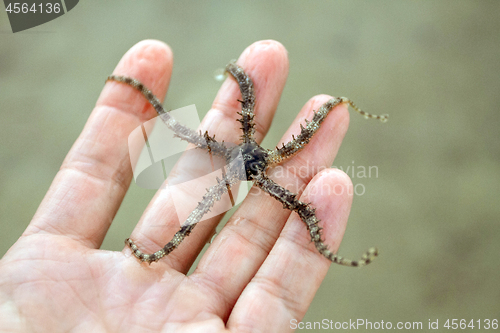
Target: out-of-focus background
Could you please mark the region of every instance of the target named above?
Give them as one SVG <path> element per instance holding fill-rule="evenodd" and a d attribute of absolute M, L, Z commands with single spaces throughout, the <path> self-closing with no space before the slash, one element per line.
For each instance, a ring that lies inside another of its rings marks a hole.
<path fill-rule="evenodd" d="M 361 195 L 355 196 L 349 224 L 340 252 L 347 257 L 356 257 L 369 246 L 378 245 L 382 255 L 371 265 L 360 270 L 333 266 L 303 321 L 345 321 L 361 319 L 380 322 L 422 322 L 426 329 L 429 321 L 452 319 L 499 319 L 500 307 L 500 224 L 500 142 L 499 138 L 500 100 L 500 3 L 495 1 L 443 1 L 435 2 L 367 1 L 324 1 L 178 2 L 155 0 L 94 1 L 86 0 L 58 19 L 13 35 L 5 12 L 0 13 L 0 254 L 4 254 L 27 226 L 69 149 L 79 134 L 109 74 L 123 54 L 138 41 L 148 38 L 163 40 L 171 46 L 175 55 L 175 66 L 166 105 L 169 110 L 195 103 L 201 116 L 207 112 L 220 85 L 214 78 L 214 71 L 237 57 L 249 44 L 262 39 L 274 39 L 282 42 L 289 52 L 290 66 L 289 77 L 274 122 L 263 146 L 273 147 L 291 123 L 297 112 L 310 97 L 320 93 L 348 96 L 369 112 L 391 114 L 390 122 L 382 124 L 352 114 L 350 128 L 334 165 L 344 168 L 377 166 L 378 177 L 365 178 L 350 174 Z M 154 192 L 132 185 L 102 247 L 111 250 L 120 250 Z"/>

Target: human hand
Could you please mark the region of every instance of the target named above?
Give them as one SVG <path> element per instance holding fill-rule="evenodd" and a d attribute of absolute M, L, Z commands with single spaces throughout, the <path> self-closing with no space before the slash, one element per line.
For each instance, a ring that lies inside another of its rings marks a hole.
<path fill-rule="evenodd" d="M 254 188 L 207 250 L 193 274 L 185 276 L 221 216 L 204 221 L 175 251 L 152 265 L 139 262 L 126 246 L 122 252 L 104 251 L 99 248 L 130 184 L 132 177 L 127 141 L 130 131 L 157 114 L 138 91 L 116 82 L 107 82 L 83 131 L 71 149 L 29 226 L 0 262 L 0 331 L 185 331 L 192 332 L 239 331 L 291 331 L 291 319 L 301 321 L 331 263 L 317 252 L 301 219 L 267 194 Z M 281 166 L 289 172 L 269 173 L 274 180 L 300 196 L 301 201 L 312 202 L 324 229 L 324 238 L 334 252 L 338 249 L 346 224 L 352 198 L 352 185 L 349 177 L 340 171 L 329 169 L 348 127 L 348 113 L 345 105 L 339 105 L 330 113 L 313 139 L 300 153 Z M 270 127 L 288 72 L 287 54 L 282 45 L 273 41 L 262 41 L 252 45 L 244 51 L 238 62 L 252 78 L 256 87 L 255 138 L 260 143 Z M 113 73 L 138 78 L 158 96 L 163 96 L 168 87 L 172 66 L 172 55 L 168 46 L 156 41 L 142 41 L 127 52 Z M 172 189 L 167 187 L 156 194 L 131 236 L 146 251 L 155 252 L 169 240 L 177 226 L 172 213 Z M 229 77 L 221 87 L 211 109 L 201 124 L 201 129 L 227 142 L 237 142 L 241 134 L 236 120 L 240 109 L 238 84 Z M 321 95 L 313 98 L 304 106 L 282 139 L 285 143 L 301 130 L 299 124 L 332 97 Z M 344 190 L 323 192 L 324 188 Z M 151 228 L 162 223 L 166 228 Z"/>

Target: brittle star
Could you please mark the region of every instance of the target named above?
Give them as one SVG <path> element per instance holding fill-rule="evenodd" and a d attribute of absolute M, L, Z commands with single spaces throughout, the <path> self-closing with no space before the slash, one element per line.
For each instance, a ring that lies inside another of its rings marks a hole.
<path fill-rule="evenodd" d="M 187 218 L 170 242 L 157 252 L 150 254 L 143 253 L 133 241 L 129 238 L 124 241 L 131 249 L 134 255 L 142 261 L 150 264 L 173 252 L 190 233 L 196 225 L 221 197 L 225 193 L 229 192 L 231 187 L 242 181 L 253 181 L 254 185 L 261 189 L 283 204 L 284 208 L 296 212 L 305 224 L 318 252 L 331 261 L 341 265 L 356 267 L 369 264 L 378 254 L 377 248 L 371 248 L 363 254 L 360 260 L 349 260 L 331 252 L 323 242 L 319 225 L 320 220 L 316 217 L 315 210 L 312 206 L 297 199 L 297 195 L 286 189 L 268 177 L 266 170 L 293 156 L 306 146 L 317 131 L 328 114 L 335 106 L 345 103 L 366 118 L 380 119 L 383 123 L 388 120 L 388 115 L 373 115 L 359 109 L 350 99 L 343 97 L 333 98 L 324 104 L 315 112 L 311 121 L 306 121 L 306 126 L 301 125 L 301 130 L 299 135 L 281 147 L 274 150 L 269 150 L 260 146 L 254 139 L 254 115 L 255 99 L 254 86 L 251 79 L 240 66 L 231 61 L 226 67 L 226 72 L 230 73 L 238 83 L 243 98 L 239 101 L 242 106 L 242 111 L 237 113 L 242 117 L 236 121 L 241 122 L 242 135 L 240 144 L 231 148 L 226 147 L 223 142 L 217 142 L 214 137 L 210 137 L 207 132 L 203 135 L 178 123 L 164 108 L 156 96 L 138 80 L 129 77 L 110 75 L 107 79 L 124 83 L 131 86 L 140 91 L 154 108 L 167 127 L 174 132 L 177 137 L 207 151 L 225 159 L 227 169 L 223 174 L 222 179 L 217 179 L 217 184 L 209 188 L 197 206 Z"/>

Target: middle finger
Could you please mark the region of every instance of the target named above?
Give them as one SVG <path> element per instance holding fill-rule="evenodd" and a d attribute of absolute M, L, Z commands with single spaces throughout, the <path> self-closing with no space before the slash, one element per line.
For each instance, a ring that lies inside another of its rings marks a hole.
<path fill-rule="evenodd" d="M 288 61 L 286 51 L 282 45 L 274 41 L 262 41 L 253 44 L 243 52 L 238 62 L 247 72 L 254 82 L 257 103 L 255 108 L 256 130 L 255 139 L 260 142 L 269 128 L 286 80 L 288 69 Z M 183 221 L 178 221 L 175 211 L 174 199 L 186 193 L 177 187 L 172 187 L 168 187 L 157 192 L 142 217 L 130 238 L 138 241 L 138 245 L 144 253 L 152 253 L 164 246 L 171 238 Z M 216 140 L 237 143 L 241 133 L 239 124 L 236 120 L 238 116 L 237 112 L 241 110 L 241 106 L 238 100 L 241 96 L 238 85 L 233 78 L 229 77 L 221 87 L 211 109 L 207 114 L 200 127 L 202 132 L 208 131 L 209 135 L 215 135 Z M 189 269 L 223 215 L 219 215 L 203 221 L 181 244 L 178 248 L 161 260 L 176 270 L 185 273 Z M 196 200 L 200 200 L 203 191 L 192 200 L 187 205 L 196 205 Z M 167 227 L 158 228 L 159 224 Z"/>

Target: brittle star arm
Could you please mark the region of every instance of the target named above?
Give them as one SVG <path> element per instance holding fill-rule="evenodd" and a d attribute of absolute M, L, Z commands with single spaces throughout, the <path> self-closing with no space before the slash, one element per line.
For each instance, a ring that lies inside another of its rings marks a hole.
<path fill-rule="evenodd" d="M 254 141 L 255 126 L 254 121 L 255 95 L 253 83 L 249 76 L 244 71 L 241 67 L 232 62 L 226 66 L 226 71 L 230 73 L 234 77 L 238 84 L 243 98 L 239 100 L 242 105 L 242 111 L 237 113 L 242 117 L 238 120 L 241 124 L 243 133 L 241 137 L 243 142 L 248 143 Z"/>
<path fill-rule="evenodd" d="M 227 152 L 227 150 L 223 143 L 217 142 L 213 137 L 209 137 L 207 132 L 203 135 L 181 124 L 172 117 L 169 113 L 165 111 L 162 105 L 156 96 L 143 84 L 139 81 L 130 77 L 114 75 L 110 75 L 107 79 L 124 83 L 134 88 L 142 93 L 142 94 L 155 109 L 157 113 L 167 127 L 175 133 L 175 135 L 181 139 L 193 144 L 197 147 L 203 149 L 208 150 L 216 155 L 224 157 Z"/>
<path fill-rule="evenodd" d="M 223 173 L 223 179 L 217 179 L 217 184 L 209 188 L 197 206 L 181 226 L 180 230 L 175 234 L 171 241 L 166 244 L 163 248 L 156 252 L 151 254 L 143 253 L 133 241 L 129 237 L 124 241 L 131 249 L 134 255 L 139 259 L 150 264 L 158 260 L 172 252 L 190 233 L 206 213 L 214 206 L 215 202 L 220 200 L 222 195 L 228 192 L 231 186 L 232 186 L 239 182 L 241 177 L 235 174 L 227 173 Z"/>
<path fill-rule="evenodd" d="M 293 156 L 308 144 L 313 136 L 318 130 L 321 124 L 325 119 L 331 110 L 337 105 L 345 103 L 351 106 L 356 111 L 368 119 L 368 118 L 377 119 L 383 122 L 387 121 L 389 115 L 373 115 L 361 110 L 349 99 L 345 97 L 339 97 L 331 99 L 320 107 L 320 109 L 314 113 L 313 119 L 310 121 L 306 120 L 306 128 L 301 124 L 301 129 L 300 134 L 296 137 L 292 135 L 292 140 L 284 145 L 280 148 L 277 147 L 274 151 L 270 151 L 267 162 L 268 162 L 270 166 L 279 163 L 288 158 Z"/>
<path fill-rule="evenodd" d="M 362 256 L 360 260 L 355 261 L 344 258 L 330 251 L 321 238 L 321 229 L 318 225 L 320 221 L 315 214 L 315 209 L 308 204 L 302 202 L 297 199 L 297 195 L 287 190 L 272 180 L 262 173 L 254 178 L 255 184 L 274 198 L 283 204 L 284 208 L 295 211 L 306 225 L 309 231 L 311 239 L 319 253 L 331 261 L 340 265 L 356 267 L 368 265 L 378 254 L 377 248 L 371 248 Z"/>

